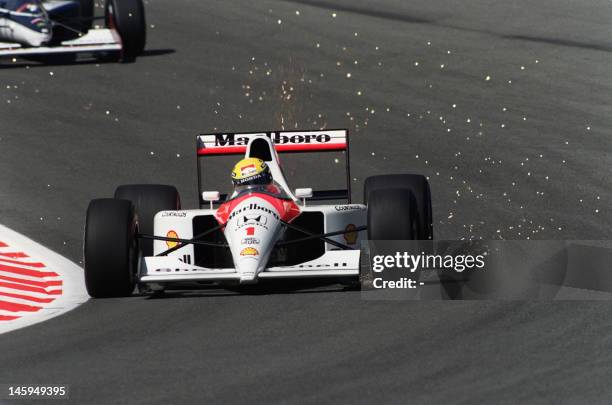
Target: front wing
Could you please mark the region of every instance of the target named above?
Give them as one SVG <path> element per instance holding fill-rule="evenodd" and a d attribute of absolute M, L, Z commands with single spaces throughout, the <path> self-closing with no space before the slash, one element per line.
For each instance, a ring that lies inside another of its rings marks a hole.
<path fill-rule="evenodd" d="M 160 283 L 210 281 L 227 281 L 240 280 L 240 274 L 233 268 L 221 268 L 217 269 L 207 268 L 186 264 L 176 257 L 168 256 L 143 257 L 140 274 L 139 281 L 143 283 Z M 291 266 L 269 268 L 258 274 L 259 279 L 284 278 L 310 278 L 359 276 L 360 250 L 331 250 L 314 260 Z"/>
<path fill-rule="evenodd" d="M 23 47 L 19 44 L 15 43 L 4 43 L 0 42 L 0 57 L 42 55 L 68 53 L 86 53 L 105 52 L 122 51 L 122 45 L 120 40 L 115 32 L 109 29 L 92 29 L 85 35 L 76 39 L 62 42 L 60 46 L 46 47 Z"/>

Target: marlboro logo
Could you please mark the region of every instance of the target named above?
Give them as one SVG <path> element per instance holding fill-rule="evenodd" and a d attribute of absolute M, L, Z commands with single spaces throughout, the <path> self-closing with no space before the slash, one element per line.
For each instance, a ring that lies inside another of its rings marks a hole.
<path fill-rule="evenodd" d="M 325 133 L 313 134 L 308 133 L 287 135 L 275 132 L 271 134 L 267 134 L 272 140 L 274 144 L 280 145 L 287 144 L 323 144 L 331 142 L 332 138 L 330 135 Z M 219 147 L 226 146 L 247 146 L 250 137 L 229 133 L 231 134 L 215 134 L 215 146 Z"/>

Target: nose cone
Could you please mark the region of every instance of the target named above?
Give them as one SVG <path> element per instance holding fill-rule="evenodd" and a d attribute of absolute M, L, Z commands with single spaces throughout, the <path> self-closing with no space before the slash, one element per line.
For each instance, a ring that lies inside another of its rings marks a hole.
<path fill-rule="evenodd" d="M 281 228 L 280 218 L 274 207 L 263 199 L 254 196 L 236 206 L 230 215 L 225 230 L 225 235 L 229 245 L 237 272 L 241 274 L 241 283 L 255 283 L 259 273 L 265 269 L 272 250 L 278 239 Z"/>
<path fill-rule="evenodd" d="M 259 268 L 260 263 L 260 259 L 255 257 L 250 258 L 240 258 L 238 264 L 237 269 L 240 274 L 240 284 L 246 284 L 255 283 Z"/>
<path fill-rule="evenodd" d="M 6 21 L 6 26 L 3 28 L 8 28 L 9 31 L 8 38 L 15 42 L 32 47 L 39 47 L 49 42 L 52 38 L 52 26 L 47 17 L 42 14 L 38 18 L 14 16 Z"/>

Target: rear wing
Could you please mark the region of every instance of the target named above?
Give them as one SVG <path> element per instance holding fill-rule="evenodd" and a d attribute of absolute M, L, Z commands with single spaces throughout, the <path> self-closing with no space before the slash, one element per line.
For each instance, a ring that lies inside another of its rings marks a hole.
<path fill-rule="evenodd" d="M 344 158 L 345 176 L 344 187 L 340 189 L 320 190 L 313 191 L 313 196 L 308 200 L 346 200 L 349 204 L 351 200 L 351 186 L 349 148 L 349 134 L 347 129 L 333 129 L 329 130 L 295 131 L 254 132 L 236 133 L 222 133 L 204 134 L 197 136 L 197 151 L 198 193 L 201 207 L 205 205 L 201 195 L 206 188 L 203 179 L 203 165 L 207 157 L 239 155 L 244 156 L 247 152 L 247 147 L 251 138 L 259 137 L 263 135 L 270 139 L 277 153 L 305 153 L 340 152 Z M 259 152 L 250 148 L 250 156 L 259 157 L 266 161 L 270 161 L 271 157 L 266 155 L 266 151 Z"/>

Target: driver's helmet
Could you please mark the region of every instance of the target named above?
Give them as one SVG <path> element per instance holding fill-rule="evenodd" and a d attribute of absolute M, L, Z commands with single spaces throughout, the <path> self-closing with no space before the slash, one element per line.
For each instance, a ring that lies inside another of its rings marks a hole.
<path fill-rule="evenodd" d="M 258 185 L 267 185 L 272 183 L 272 176 L 269 167 L 263 160 L 256 158 L 246 158 L 239 161 L 234 167 L 232 171 L 232 180 L 235 186 Z"/>

